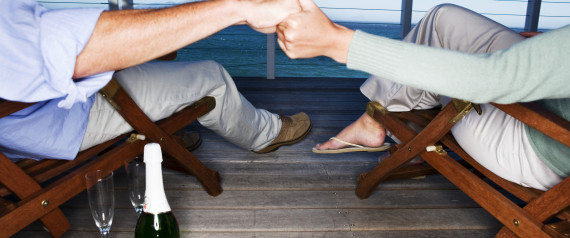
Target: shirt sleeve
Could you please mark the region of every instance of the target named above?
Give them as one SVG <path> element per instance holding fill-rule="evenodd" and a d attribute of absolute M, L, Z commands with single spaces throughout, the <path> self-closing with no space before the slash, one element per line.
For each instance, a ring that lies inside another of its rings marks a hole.
<path fill-rule="evenodd" d="M 58 107 L 69 108 L 76 102 L 84 102 L 106 84 L 112 76 L 112 72 L 107 72 L 77 80 L 72 79 L 76 58 L 88 41 L 103 9 L 88 8 L 82 9 L 68 9 L 50 10 L 31 0 L 9 0 L 0 2 L 0 36 L 3 40 L 0 45 L 3 54 L 0 55 L 0 81 L 3 86 L 0 89 L 0 97 L 8 100 L 28 102 L 34 102 L 55 99 L 60 100 Z"/>
<path fill-rule="evenodd" d="M 372 35 L 359 31 L 355 33 L 350 46 L 347 67 L 360 70 L 406 85 L 447 96 L 463 99 L 477 103 L 495 102 L 500 103 L 508 103 L 530 101 L 551 98 L 570 98 L 570 68 L 567 64 L 570 48 L 570 25 L 560 29 L 551 31 L 521 42 L 507 49 L 490 54 L 472 54 L 418 45 Z"/>

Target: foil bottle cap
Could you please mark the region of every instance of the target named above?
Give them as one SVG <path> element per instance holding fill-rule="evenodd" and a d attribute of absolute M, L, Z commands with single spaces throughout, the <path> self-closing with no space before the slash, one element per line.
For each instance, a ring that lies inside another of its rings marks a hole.
<path fill-rule="evenodd" d="M 144 150 L 144 162 L 147 163 L 160 163 L 163 161 L 162 156 L 161 148 L 159 144 L 157 143 L 149 143 L 145 145 Z"/>
<path fill-rule="evenodd" d="M 146 167 L 146 183 L 145 200 L 143 208 L 144 213 L 158 214 L 171 211 L 171 209 L 168 203 L 164 190 L 161 165 L 162 159 L 162 154 L 160 145 L 156 143 L 150 143 L 144 146 L 144 160 Z"/>

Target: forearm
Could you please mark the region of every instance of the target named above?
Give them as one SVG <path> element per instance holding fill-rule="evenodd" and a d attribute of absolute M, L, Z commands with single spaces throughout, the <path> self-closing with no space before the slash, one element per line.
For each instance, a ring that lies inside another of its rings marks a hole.
<path fill-rule="evenodd" d="M 570 97 L 570 89 L 567 80 L 570 75 L 570 71 L 563 63 L 569 52 L 568 44 L 563 43 L 570 32 L 570 27 L 554 35 L 526 40 L 504 51 L 497 52 L 492 55 L 475 55 L 447 50 L 438 49 L 401 42 L 360 32 L 356 34 L 352 41 L 349 52 L 348 63 L 349 68 L 360 70 L 406 85 L 447 96 L 460 98 L 480 103 L 489 102 L 509 103 L 521 101 L 529 101 L 547 98 L 559 98 Z"/>
<path fill-rule="evenodd" d="M 171 8 L 156 10 L 141 10 L 111 11 L 102 13 L 98 21 L 90 40 L 77 58 L 74 78 L 79 78 L 101 72 L 121 69 L 142 63 L 176 50 L 206 37 L 231 25 L 245 21 L 244 9 L 247 5 L 239 1 L 229 1 L 220 0 L 185 4 Z"/>

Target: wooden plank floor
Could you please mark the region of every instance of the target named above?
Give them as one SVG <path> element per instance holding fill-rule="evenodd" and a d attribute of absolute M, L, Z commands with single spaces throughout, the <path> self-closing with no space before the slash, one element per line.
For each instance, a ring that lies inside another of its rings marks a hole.
<path fill-rule="evenodd" d="M 440 175 L 432 175 L 422 179 L 409 179 L 382 183 L 369 199 L 361 200 L 355 196 L 356 179 L 359 174 L 371 170 L 382 153 L 359 153 L 328 155 L 313 154 L 310 149 L 317 143 L 325 141 L 363 114 L 367 99 L 358 91 L 363 79 L 273 79 L 235 79 L 242 93 L 255 105 L 279 114 L 291 114 L 301 111 L 308 113 L 312 119 L 313 129 L 306 139 L 295 145 L 281 148 L 275 152 L 261 155 L 240 149 L 199 125 L 192 125 L 189 129 L 200 130 L 203 140 L 202 146 L 194 152 L 207 167 L 220 171 L 224 191 L 219 197 L 211 197 L 207 195 L 193 177 L 170 170 L 164 170 L 164 182 L 169 202 L 179 222 L 183 237 L 492 237 L 501 226 L 496 220 Z M 121 169 L 116 172 L 115 181 L 116 211 L 110 237 L 132 237 L 137 217 L 128 200 L 125 172 Z M 61 206 L 71 224 L 71 228 L 64 237 L 98 237 L 98 232 L 91 217 L 85 192 Z M 14 237 L 49 237 L 38 223 L 34 223 Z"/>

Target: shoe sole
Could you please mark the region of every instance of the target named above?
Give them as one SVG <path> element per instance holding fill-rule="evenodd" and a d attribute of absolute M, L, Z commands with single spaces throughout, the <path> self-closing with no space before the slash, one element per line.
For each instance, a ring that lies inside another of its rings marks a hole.
<path fill-rule="evenodd" d="M 392 144 L 386 143 L 385 142 L 382 146 L 376 147 L 361 147 L 363 148 L 356 147 L 352 147 L 337 149 L 320 150 L 315 147 L 312 150 L 313 153 L 324 154 L 337 154 L 342 153 L 363 152 L 381 152 L 390 149 L 391 145 Z"/>
<path fill-rule="evenodd" d="M 294 144 L 300 141 L 306 137 L 308 135 L 312 128 L 312 124 L 311 124 L 305 133 L 299 137 L 293 140 L 287 141 L 282 142 L 271 145 L 259 151 L 252 151 L 258 154 L 262 154 L 271 152 L 276 150 L 281 146 Z"/>
<path fill-rule="evenodd" d="M 192 152 L 193 151 L 197 149 L 201 146 L 202 141 L 201 136 L 198 141 L 192 145 L 185 147 L 187 150 Z"/>

